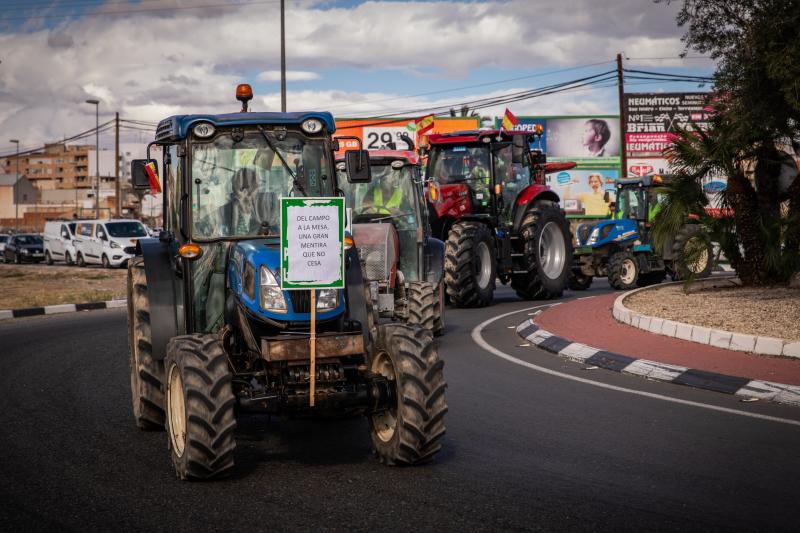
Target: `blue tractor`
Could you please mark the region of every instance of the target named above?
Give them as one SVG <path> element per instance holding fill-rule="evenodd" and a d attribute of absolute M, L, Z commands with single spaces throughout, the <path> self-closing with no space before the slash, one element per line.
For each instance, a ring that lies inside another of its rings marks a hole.
<path fill-rule="evenodd" d="M 139 239 L 128 272 L 128 309 L 132 402 L 135 421 L 141 429 L 166 429 L 173 464 L 179 478 L 204 479 L 230 472 L 234 464 L 236 419 L 248 412 L 301 416 L 366 415 L 375 454 L 386 464 L 417 464 L 431 459 L 441 447 L 446 407 L 442 365 L 432 333 L 419 327 L 393 322 L 376 324 L 363 280 L 358 252 L 351 238 L 344 238 L 345 289 L 281 290 L 280 197 L 342 197 L 334 165 L 338 142 L 331 138 L 336 126 L 330 113 L 247 113 L 252 91 L 246 84 L 237 89 L 237 98 L 243 102 L 242 113 L 173 116 L 159 122 L 155 141 L 148 145 L 148 158 L 131 164 L 134 188 L 163 188 L 164 228 L 158 237 Z M 370 181 L 369 154 L 361 149 L 346 154 L 346 179 L 354 183 Z M 315 342 L 310 333 L 311 305 L 316 310 Z M 150 154 L 154 147 L 163 155 L 160 170 Z"/>
<path fill-rule="evenodd" d="M 712 265 L 713 249 L 707 241 L 699 237 L 700 226 L 692 220 L 687 220 L 676 236 L 660 250 L 655 250 L 652 233 L 653 219 L 659 208 L 657 188 L 663 183 L 663 177 L 657 175 L 638 178 L 618 179 L 616 185 L 616 200 L 612 205 L 612 219 L 578 225 L 576 232 L 576 244 L 569 288 L 576 290 L 587 290 L 596 276 L 607 276 L 610 285 L 615 289 L 624 290 L 660 283 L 669 275 L 674 280 L 684 279 L 690 275 L 701 278 L 710 275 Z M 683 257 L 693 257 L 690 263 L 684 261 Z M 685 253 L 691 248 L 693 253 Z"/>

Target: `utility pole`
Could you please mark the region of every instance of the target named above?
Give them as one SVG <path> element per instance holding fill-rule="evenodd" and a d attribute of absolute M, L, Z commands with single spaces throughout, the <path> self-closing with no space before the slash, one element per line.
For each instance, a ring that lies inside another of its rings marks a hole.
<path fill-rule="evenodd" d="M 116 218 L 120 218 L 121 209 L 120 180 L 120 173 L 119 169 L 120 163 L 120 125 L 119 112 L 116 112 L 115 119 L 115 185 L 116 207 Z"/>
<path fill-rule="evenodd" d="M 19 203 L 18 198 L 18 184 L 20 176 L 19 173 L 19 139 L 13 139 L 9 142 L 16 144 L 16 178 L 13 190 L 15 209 L 15 228 L 17 233 L 19 233 L 19 222 L 18 207 Z"/>
<path fill-rule="evenodd" d="M 626 145 L 627 123 L 627 119 L 625 113 L 624 86 L 624 79 L 622 61 L 622 54 L 618 53 L 616 57 L 617 65 L 619 104 L 619 108 L 621 131 L 621 151 L 620 155 L 621 163 L 621 178 L 627 177 L 627 149 Z"/>
<path fill-rule="evenodd" d="M 95 202 L 95 218 L 100 219 L 99 195 L 100 181 L 99 156 L 99 100 L 94 99 L 90 99 L 85 101 L 87 103 L 95 105 L 96 109 L 96 179 Z"/>
<path fill-rule="evenodd" d="M 286 68 L 285 45 L 285 17 L 284 0 L 281 0 L 280 6 L 281 12 L 280 20 L 281 28 L 281 111 L 285 113 L 287 109 L 286 100 Z"/>

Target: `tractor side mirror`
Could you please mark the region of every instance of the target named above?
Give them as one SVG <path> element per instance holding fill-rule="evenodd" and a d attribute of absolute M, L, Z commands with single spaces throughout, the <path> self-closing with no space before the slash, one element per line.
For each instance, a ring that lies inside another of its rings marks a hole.
<path fill-rule="evenodd" d="M 345 154 L 345 161 L 348 183 L 369 183 L 371 180 L 371 173 L 369 153 L 365 150 L 348 150 Z"/>
<path fill-rule="evenodd" d="M 131 161 L 131 177 L 132 187 L 137 190 L 149 190 L 151 185 L 149 177 L 145 168 L 150 162 L 157 166 L 156 160 L 152 159 L 136 159 Z"/>
<path fill-rule="evenodd" d="M 529 150 L 526 139 L 524 135 L 514 135 L 512 138 L 512 163 L 517 164 L 524 164 L 526 155 Z"/>

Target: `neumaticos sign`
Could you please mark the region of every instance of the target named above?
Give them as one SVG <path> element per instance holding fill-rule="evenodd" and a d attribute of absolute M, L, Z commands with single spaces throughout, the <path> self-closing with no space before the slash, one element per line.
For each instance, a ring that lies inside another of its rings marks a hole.
<path fill-rule="evenodd" d="M 710 92 L 698 92 L 696 93 L 638 93 L 625 95 L 625 126 L 626 150 L 629 155 L 639 156 L 648 155 L 659 156 L 671 143 L 675 137 L 677 129 L 706 129 L 710 117 L 709 98 Z"/>

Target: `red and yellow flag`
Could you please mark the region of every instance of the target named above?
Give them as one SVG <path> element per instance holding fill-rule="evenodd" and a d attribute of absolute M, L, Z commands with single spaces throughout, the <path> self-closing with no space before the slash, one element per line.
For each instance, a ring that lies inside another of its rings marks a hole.
<path fill-rule="evenodd" d="M 429 131 L 433 128 L 434 124 L 434 114 L 429 114 L 429 115 L 416 119 L 415 120 L 416 132 L 418 136 L 422 135 Z"/>
<path fill-rule="evenodd" d="M 506 108 L 501 125 L 501 130 L 509 131 L 513 130 L 515 126 L 519 124 L 519 121 L 512 113 L 508 108 Z"/>
<path fill-rule="evenodd" d="M 150 162 L 143 167 L 148 176 L 150 185 L 151 193 L 154 194 L 160 193 L 162 190 L 158 178 L 156 170 L 156 166 L 154 162 Z"/>

